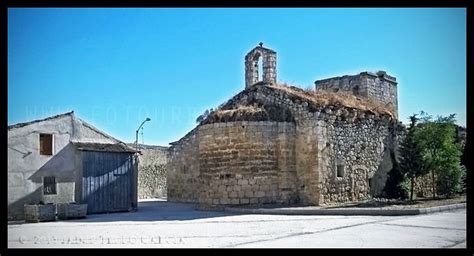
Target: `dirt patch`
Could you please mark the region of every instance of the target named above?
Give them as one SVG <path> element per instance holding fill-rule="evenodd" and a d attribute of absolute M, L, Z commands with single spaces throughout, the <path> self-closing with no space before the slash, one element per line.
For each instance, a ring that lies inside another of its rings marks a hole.
<path fill-rule="evenodd" d="M 419 198 L 413 201 L 405 200 L 374 199 L 358 202 L 335 203 L 329 205 L 311 206 L 307 206 L 299 204 L 284 205 L 280 204 L 261 204 L 241 205 L 227 206 L 231 208 L 256 209 L 280 209 L 284 208 L 287 209 L 302 208 L 310 210 L 311 209 L 320 209 L 353 208 L 381 208 L 385 210 L 396 209 L 412 209 L 427 208 L 439 206 L 457 204 L 462 203 L 466 203 L 466 195 L 456 197 L 447 199 L 443 198 L 434 199 L 430 198 Z"/>
<path fill-rule="evenodd" d="M 439 198 L 435 199 L 431 198 L 419 198 L 413 201 L 407 200 L 399 200 L 377 199 L 373 199 L 365 201 L 359 202 L 345 203 L 330 205 L 325 206 L 324 208 L 375 208 L 394 209 L 398 209 L 402 208 L 407 209 L 411 209 L 426 208 L 447 205 L 462 203 L 466 203 L 466 197 L 467 196 L 463 195 L 448 199 L 444 198 Z"/>

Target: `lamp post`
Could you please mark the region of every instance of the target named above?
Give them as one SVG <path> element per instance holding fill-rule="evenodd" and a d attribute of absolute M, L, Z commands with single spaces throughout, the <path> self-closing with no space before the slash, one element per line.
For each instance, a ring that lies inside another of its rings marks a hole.
<path fill-rule="evenodd" d="M 146 122 L 151 120 L 151 119 L 147 117 L 141 124 L 136 131 L 136 140 L 135 142 L 137 152 L 138 150 L 138 133 L 140 129 L 144 124 Z"/>

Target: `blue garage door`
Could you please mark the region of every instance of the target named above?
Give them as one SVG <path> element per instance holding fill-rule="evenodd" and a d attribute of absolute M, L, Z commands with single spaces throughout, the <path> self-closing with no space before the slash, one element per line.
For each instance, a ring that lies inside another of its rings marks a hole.
<path fill-rule="evenodd" d="M 127 211 L 131 209 L 132 199 L 133 155 L 129 153 L 115 152 L 107 152 L 83 151 L 83 167 L 82 190 L 82 202 L 88 204 L 88 213 L 99 213 L 121 211 Z"/>

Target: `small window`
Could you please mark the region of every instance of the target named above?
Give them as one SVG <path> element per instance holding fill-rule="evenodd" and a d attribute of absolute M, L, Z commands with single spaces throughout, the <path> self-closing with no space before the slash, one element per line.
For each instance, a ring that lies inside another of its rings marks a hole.
<path fill-rule="evenodd" d="M 53 135 L 51 134 L 40 134 L 40 154 L 43 155 L 52 155 L 53 153 L 52 148 L 53 150 Z"/>
<path fill-rule="evenodd" d="M 344 175 L 344 165 L 337 165 L 336 172 L 337 170 L 337 177 L 343 177 Z"/>
<path fill-rule="evenodd" d="M 43 184 L 43 191 L 44 195 L 47 195 L 56 194 L 56 181 L 54 176 L 47 176 L 49 177 L 44 177 Z"/>
<path fill-rule="evenodd" d="M 260 55 L 256 64 L 257 74 L 258 77 L 257 78 L 258 80 L 256 81 L 262 81 L 264 80 L 263 73 L 263 57 L 261 56 Z"/>
<path fill-rule="evenodd" d="M 359 86 L 354 86 L 352 90 L 353 94 L 353 95 L 358 96 L 360 94 L 359 91 Z"/>

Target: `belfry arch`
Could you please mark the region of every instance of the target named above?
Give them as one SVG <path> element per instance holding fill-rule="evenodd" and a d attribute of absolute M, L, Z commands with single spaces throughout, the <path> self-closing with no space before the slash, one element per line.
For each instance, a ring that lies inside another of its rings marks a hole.
<path fill-rule="evenodd" d="M 268 48 L 264 48 L 262 43 L 261 43 L 249 52 L 245 57 L 245 79 L 246 83 L 245 88 L 248 88 L 253 85 L 260 82 L 267 83 L 267 84 L 276 83 L 276 52 Z M 264 74 L 259 74 L 259 60 L 261 57 L 261 72 Z M 260 76 L 262 80 L 258 80 Z"/>

